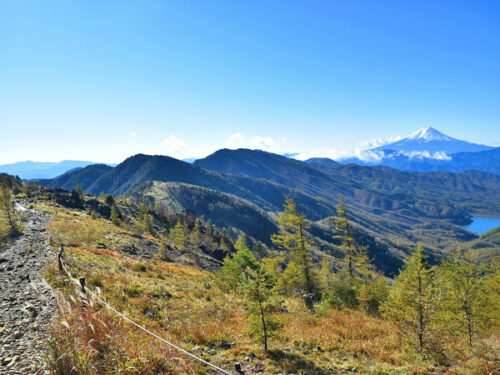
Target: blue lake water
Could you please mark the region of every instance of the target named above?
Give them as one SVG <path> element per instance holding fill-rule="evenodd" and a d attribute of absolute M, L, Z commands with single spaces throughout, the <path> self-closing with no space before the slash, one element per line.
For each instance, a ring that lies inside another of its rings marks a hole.
<path fill-rule="evenodd" d="M 470 225 L 463 227 L 469 230 L 480 235 L 496 227 L 500 226 L 500 217 L 484 216 L 471 217 L 473 221 Z"/>

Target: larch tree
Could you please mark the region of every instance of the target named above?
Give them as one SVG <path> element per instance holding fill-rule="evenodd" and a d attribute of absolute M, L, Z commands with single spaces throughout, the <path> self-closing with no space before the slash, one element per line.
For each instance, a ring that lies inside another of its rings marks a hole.
<path fill-rule="evenodd" d="M 249 249 L 245 236 L 239 236 L 236 242 L 235 247 L 237 251 L 232 256 L 228 255 L 224 260 L 223 266 L 218 272 L 220 279 L 232 289 L 236 289 L 239 286 L 242 276 L 247 269 L 256 270 L 258 266 L 256 259 Z"/>
<path fill-rule="evenodd" d="M 247 268 L 242 276 L 241 284 L 244 295 L 245 309 L 249 317 L 248 326 L 250 331 L 256 339 L 264 344 L 265 351 L 269 351 L 268 341 L 277 331 L 280 326 L 279 322 L 272 317 L 272 313 L 277 311 L 280 305 L 276 289 L 276 280 L 274 276 L 270 274 L 262 264 L 258 264 L 256 269 Z"/>
<path fill-rule="evenodd" d="M 194 225 L 190 235 L 190 242 L 192 247 L 195 248 L 199 247 L 201 242 L 202 242 L 202 236 L 200 219 L 195 219 Z"/>
<path fill-rule="evenodd" d="M 356 282 L 358 290 L 358 299 L 361 305 L 366 312 L 376 312 L 378 309 L 378 305 L 376 306 L 375 290 L 375 286 L 371 277 L 372 275 L 373 266 L 367 251 L 367 247 L 363 246 L 357 249 L 353 262 L 359 275 L 359 281 Z"/>
<path fill-rule="evenodd" d="M 111 207 L 111 216 L 110 218 L 112 223 L 117 226 L 120 226 L 121 224 L 120 214 L 119 213 L 115 203 L 113 203 Z"/>
<path fill-rule="evenodd" d="M 79 199 L 83 199 L 84 197 L 84 193 L 82 188 L 80 184 L 79 183 L 74 187 L 73 191 L 81 198 Z"/>
<path fill-rule="evenodd" d="M 337 207 L 337 215 L 335 219 L 335 228 L 336 234 L 333 238 L 339 239 L 341 242 L 340 250 L 345 254 L 345 258 L 347 263 L 348 274 L 351 281 L 353 281 L 354 275 L 354 263 L 356 252 L 356 248 L 351 225 L 347 215 L 347 210 L 343 196 L 339 196 L 339 199 Z"/>
<path fill-rule="evenodd" d="M 429 265 L 423 247 L 419 244 L 415 251 L 395 280 L 394 284 L 391 289 L 387 300 L 381 308 L 385 316 L 395 321 L 401 328 L 401 332 L 408 335 L 421 353 L 424 351 L 432 333 L 432 325 L 439 296 L 434 271 Z"/>
<path fill-rule="evenodd" d="M 472 251 L 456 250 L 451 257 L 445 260 L 439 268 L 440 281 L 444 288 L 443 307 L 442 311 L 444 316 L 443 325 L 449 329 L 452 329 L 454 335 L 462 333 L 466 334 L 469 347 L 473 346 L 474 339 L 480 329 L 489 325 L 488 312 L 492 305 L 488 301 L 488 296 L 485 281 L 488 274 L 486 266 L 480 263 L 475 255 Z"/>
<path fill-rule="evenodd" d="M 333 286 L 334 277 L 333 269 L 333 265 L 331 259 L 329 259 L 325 256 L 323 256 L 323 257 L 320 264 L 320 269 L 318 275 L 318 277 L 321 283 L 324 290 L 330 290 Z"/>
<path fill-rule="evenodd" d="M 297 270 L 300 281 L 298 288 L 308 308 L 313 309 L 313 300 L 317 293 L 317 278 L 313 267 L 311 254 L 305 232 L 305 225 L 306 217 L 298 211 L 296 204 L 292 199 L 287 198 L 284 205 L 284 211 L 278 218 L 279 233 L 272 235 L 271 239 L 274 244 L 280 248 L 289 251 L 290 258 L 289 267 L 293 267 Z"/>
<path fill-rule="evenodd" d="M 174 242 L 178 249 L 182 251 L 188 251 L 189 234 L 189 230 L 186 224 L 181 221 L 183 220 L 178 220 L 175 226 L 170 229 L 170 240 Z"/>

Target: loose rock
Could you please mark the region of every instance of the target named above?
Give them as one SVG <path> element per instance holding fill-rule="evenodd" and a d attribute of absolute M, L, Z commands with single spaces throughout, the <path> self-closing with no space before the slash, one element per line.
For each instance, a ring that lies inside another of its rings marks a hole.
<path fill-rule="evenodd" d="M 28 221 L 24 223 L 25 229 L 25 234 L 15 241 L 12 247 L 0 253 L 0 314 L 0 374 L 30 374 L 38 371 L 39 375 L 45 373 L 43 358 L 43 336 L 46 331 L 47 326 L 54 317 L 57 310 L 57 300 L 48 284 L 42 279 L 41 274 L 48 261 L 53 259 L 55 255 L 47 245 L 46 240 L 47 225 L 50 219 L 50 215 L 31 210 L 22 211 L 28 215 Z"/>

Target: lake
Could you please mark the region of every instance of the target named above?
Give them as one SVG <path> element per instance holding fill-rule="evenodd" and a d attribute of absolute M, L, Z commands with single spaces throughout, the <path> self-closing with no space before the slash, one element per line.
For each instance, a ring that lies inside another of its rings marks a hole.
<path fill-rule="evenodd" d="M 464 228 L 469 230 L 480 235 L 496 227 L 500 226 L 500 217 L 484 216 L 477 216 L 472 218 L 473 222 L 469 225 L 464 227 Z"/>

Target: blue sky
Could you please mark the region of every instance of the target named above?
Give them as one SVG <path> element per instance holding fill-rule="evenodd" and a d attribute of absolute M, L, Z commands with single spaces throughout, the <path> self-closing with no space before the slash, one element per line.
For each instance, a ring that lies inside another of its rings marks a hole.
<path fill-rule="evenodd" d="M 277 152 L 314 153 L 318 150 L 344 152 L 360 146 L 363 141 L 407 135 L 424 126 L 432 126 L 451 136 L 485 144 L 500 145 L 500 2 L 496 1 L 258 1 L 69 1 L 5 1 L 0 2 L 0 118 L 1 134 L 0 163 L 31 159 L 40 160 L 78 159 L 116 163 L 137 152 L 172 155 L 179 158 L 204 156 L 222 147 L 252 147 Z"/>

